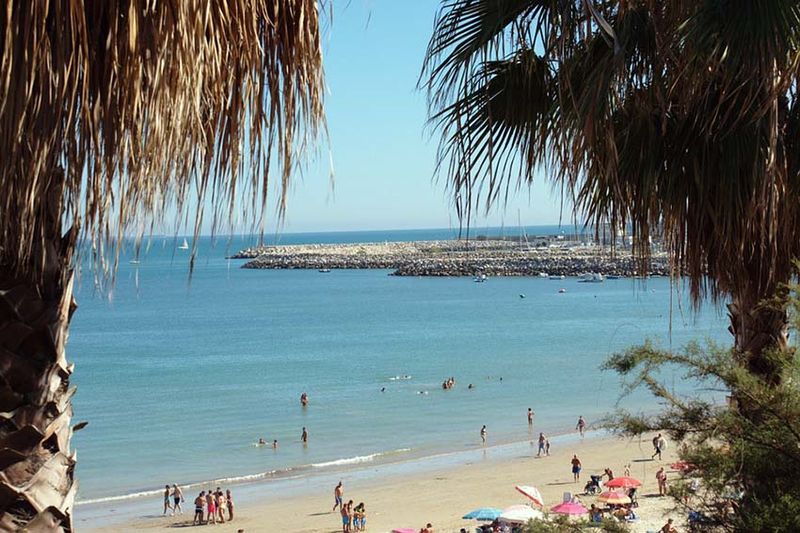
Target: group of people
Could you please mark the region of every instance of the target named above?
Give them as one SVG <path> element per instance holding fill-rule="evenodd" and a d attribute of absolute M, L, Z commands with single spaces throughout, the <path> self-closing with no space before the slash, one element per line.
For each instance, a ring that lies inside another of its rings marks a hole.
<path fill-rule="evenodd" d="M 176 513 L 182 514 L 182 509 L 181 505 L 184 501 L 182 490 L 175 484 L 172 485 L 166 484 L 163 496 L 164 496 L 164 509 L 163 513 L 165 516 L 168 511 L 171 511 L 171 516 Z M 171 503 L 174 502 L 174 505 Z"/>
<path fill-rule="evenodd" d="M 225 523 L 226 519 L 225 515 L 227 511 L 227 521 L 231 522 L 234 518 L 234 504 L 230 490 L 223 491 L 219 486 L 215 490 L 201 491 L 194 501 L 195 507 L 195 512 L 192 525 Z"/>
<path fill-rule="evenodd" d="M 307 428 L 303 426 L 301 433 L 300 439 L 304 446 L 308 443 L 309 434 Z M 260 437 L 257 442 L 257 446 L 264 446 L 269 443 L 262 437 Z M 277 450 L 278 446 L 278 442 L 275 438 L 272 443 L 272 448 Z"/>
<path fill-rule="evenodd" d="M 342 529 L 343 533 L 350 533 L 356 531 L 365 531 L 366 528 L 367 516 L 365 504 L 362 502 L 354 506 L 353 499 L 345 503 L 343 499 L 344 490 L 342 481 L 339 481 L 334 490 L 334 495 L 335 501 L 332 512 L 339 508 L 342 520 Z"/>
<path fill-rule="evenodd" d="M 541 457 L 543 454 L 549 457 L 550 453 L 550 442 L 548 437 L 544 433 L 540 432 L 538 439 L 538 448 L 537 457 Z"/>
<path fill-rule="evenodd" d="M 442 389 L 444 390 L 448 390 L 453 388 L 456 382 L 454 378 L 455 377 L 448 377 L 442 384 Z"/>

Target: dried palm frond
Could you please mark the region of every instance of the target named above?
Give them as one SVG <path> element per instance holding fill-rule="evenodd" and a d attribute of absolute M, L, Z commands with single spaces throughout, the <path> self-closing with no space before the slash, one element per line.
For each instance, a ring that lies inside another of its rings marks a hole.
<path fill-rule="evenodd" d="M 75 228 L 64 244 L 67 252 L 73 249 L 78 238 L 87 237 L 98 267 L 115 258 L 117 244 L 126 232 L 152 228 L 169 212 L 185 218 L 194 209 L 194 233 L 198 233 L 207 204 L 215 223 L 226 220 L 235 205 L 243 208 L 242 218 L 257 222 L 264 214 L 272 174 L 281 192 L 279 210 L 285 209 L 285 190 L 299 155 L 319 133 L 323 118 L 323 83 L 318 4 L 317 0 L 52 0 L 8 0 L 0 17 L 0 146 L 0 261 L 18 275 L 39 283 L 49 261 L 56 260 L 48 249 L 56 223 Z M 70 252 L 57 260 L 72 261 Z"/>

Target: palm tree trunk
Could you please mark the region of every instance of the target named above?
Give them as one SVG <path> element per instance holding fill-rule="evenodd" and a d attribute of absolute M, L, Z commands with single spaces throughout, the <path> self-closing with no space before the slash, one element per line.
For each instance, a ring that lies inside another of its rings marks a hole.
<path fill-rule="evenodd" d="M 756 290 L 757 283 L 753 281 L 734 294 L 728 308 L 730 323 L 729 330 L 735 338 L 734 350 L 741 363 L 752 373 L 760 377 L 768 383 L 775 385 L 780 384 L 782 370 L 787 362 L 788 354 L 788 316 L 782 305 L 773 305 L 763 300 L 766 293 Z"/>
<path fill-rule="evenodd" d="M 66 363 L 65 352 L 69 323 L 76 306 L 72 295 L 73 277 L 71 271 L 50 295 L 0 268 L 0 409 L 0 531 L 72 531 L 71 517 L 77 484 L 74 480 L 75 455 L 69 452 L 69 443 L 72 432 L 70 425 L 72 415 L 71 398 L 76 389 L 68 387 L 72 366 Z"/>

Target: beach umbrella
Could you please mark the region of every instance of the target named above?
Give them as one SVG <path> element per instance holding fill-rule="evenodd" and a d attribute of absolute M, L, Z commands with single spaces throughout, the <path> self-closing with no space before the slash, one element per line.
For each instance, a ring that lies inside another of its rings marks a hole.
<path fill-rule="evenodd" d="M 545 516 L 542 512 L 527 505 L 514 505 L 503 510 L 501 514 L 498 518 L 498 521 L 509 523 L 526 523 L 532 519 L 540 519 Z"/>
<path fill-rule="evenodd" d="M 551 508 L 551 511 L 556 513 L 570 515 L 577 515 L 586 513 L 589 511 L 583 505 L 577 502 L 570 502 L 561 503 Z"/>
<path fill-rule="evenodd" d="M 501 514 L 503 510 L 496 508 L 490 508 L 487 507 L 474 510 L 467 514 L 462 517 L 464 519 L 472 519 L 482 521 L 492 521 L 498 518 Z"/>
<path fill-rule="evenodd" d="M 617 477 L 605 483 L 605 486 L 611 488 L 622 488 L 626 489 L 639 487 L 642 483 L 638 480 L 634 478 L 630 477 L 623 476 L 621 477 Z"/>
<path fill-rule="evenodd" d="M 515 486 L 515 489 L 522 494 L 533 501 L 535 503 L 540 506 L 544 506 L 543 499 L 540 492 L 535 486 Z"/>
<path fill-rule="evenodd" d="M 396 528 L 392 530 L 392 533 L 417 533 L 418 531 L 417 529 L 411 528 Z"/>
<path fill-rule="evenodd" d="M 631 503 L 631 499 L 626 495 L 620 492 L 612 491 L 607 491 L 602 493 L 598 496 L 598 500 L 605 503 L 610 504 L 617 504 L 619 505 Z"/>

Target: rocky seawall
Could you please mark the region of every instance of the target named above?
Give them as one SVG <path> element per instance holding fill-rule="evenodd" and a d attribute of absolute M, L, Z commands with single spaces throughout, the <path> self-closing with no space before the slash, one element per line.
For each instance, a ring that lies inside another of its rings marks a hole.
<path fill-rule="evenodd" d="M 490 276 L 539 276 L 544 274 L 558 276 L 576 276 L 588 273 L 623 276 L 639 275 L 639 265 L 629 251 L 591 245 L 571 245 L 531 248 L 504 241 L 486 241 L 465 243 L 461 241 L 426 241 L 421 242 L 297 245 L 251 248 L 241 251 L 232 258 L 251 259 L 242 268 L 257 269 L 391 269 L 396 276 L 473 276 L 483 274 Z M 651 260 L 648 274 L 669 275 L 669 267 L 665 253 L 655 252 Z"/>

